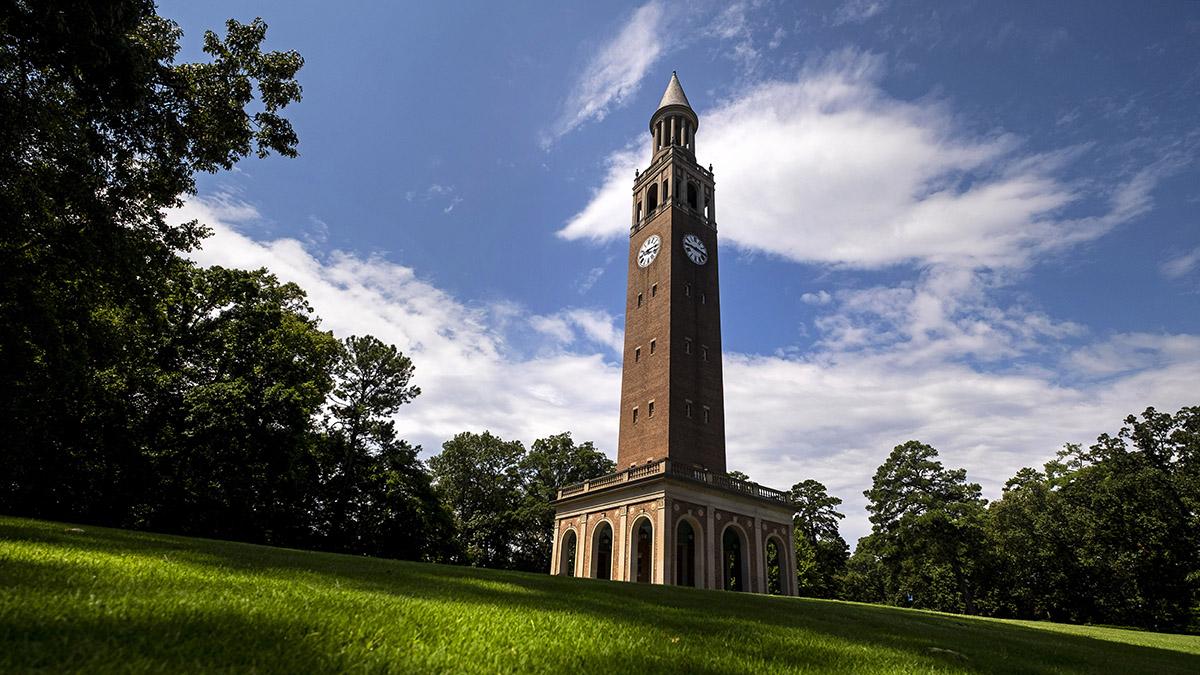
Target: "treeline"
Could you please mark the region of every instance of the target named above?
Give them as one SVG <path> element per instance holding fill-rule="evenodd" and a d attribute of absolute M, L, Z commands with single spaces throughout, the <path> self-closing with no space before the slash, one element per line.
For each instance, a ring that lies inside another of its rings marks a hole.
<path fill-rule="evenodd" d="M 812 480 L 795 487 L 792 496 L 802 508 L 796 520 L 798 572 L 802 594 L 963 613 L 1071 622 L 1129 625 L 1158 630 L 1200 631 L 1200 407 L 1185 407 L 1173 415 L 1148 408 L 1140 417 L 1130 416 L 1116 435 L 1103 434 L 1090 448 L 1070 444 L 1040 470 L 1024 468 L 1008 481 L 999 500 L 989 503 L 981 497 L 980 485 L 968 481 L 965 470 L 944 468 L 933 447 L 913 440 L 896 447 L 876 472 L 867 496 L 872 529 L 850 557 L 836 529 L 838 501 Z"/>
<path fill-rule="evenodd" d="M 51 0 L 0 5 L 0 374 L 0 512 L 372 555 L 547 570 L 551 487 L 609 471 L 611 463 L 587 443 L 576 446 L 566 434 L 536 441 L 530 450 L 487 434 L 461 434 L 448 443 L 431 471 L 417 458 L 418 449 L 398 438 L 391 418 L 420 391 L 410 384 L 414 366 L 401 352 L 371 336 L 337 339 L 321 328 L 301 289 L 266 272 L 197 267 L 185 257 L 208 235 L 202 223 L 170 226 L 163 214 L 195 190 L 194 174 L 229 169 L 248 154 L 296 156 L 297 138 L 282 110 L 302 96 L 295 77 L 304 60 L 294 52 L 264 51 L 265 23 L 228 21 L 224 36 L 204 35 L 204 63 L 175 63 L 181 33 L 177 25 L 157 15 L 150 0 L 124 0 L 91 5 Z"/>

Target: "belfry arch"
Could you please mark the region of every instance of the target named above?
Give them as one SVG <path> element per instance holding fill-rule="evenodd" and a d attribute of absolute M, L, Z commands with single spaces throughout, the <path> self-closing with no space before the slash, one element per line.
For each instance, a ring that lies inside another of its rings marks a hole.
<path fill-rule="evenodd" d="M 571 577 L 575 576 L 576 572 L 576 562 L 578 554 L 579 544 L 578 537 L 574 529 L 570 528 L 563 533 L 558 550 L 559 559 L 558 564 L 559 575 Z"/>
<path fill-rule="evenodd" d="M 589 577 L 597 579 L 612 580 L 613 545 L 614 541 L 612 525 L 607 521 L 601 521 L 593 531 L 589 557 Z"/>
<path fill-rule="evenodd" d="M 654 526 L 648 517 L 642 516 L 635 520 L 630 532 L 630 551 L 628 580 L 640 583 L 651 583 L 654 578 L 654 557 L 655 539 Z"/>
<path fill-rule="evenodd" d="M 742 592 L 751 590 L 750 577 L 750 567 L 751 552 L 749 548 L 749 539 L 739 526 L 731 524 L 724 528 L 721 538 L 721 586 L 724 590 Z"/>
<path fill-rule="evenodd" d="M 767 594 L 778 595 L 788 595 L 791 587 L 791 572 L 787 563 L 790 558 L 787 554 L 785 542 L 778 535 L 769 535 L 764 546 L 765 566 L 765 586 L 764 590 Z"/>
<path fill-rule="evenodd" d="M 694 587 L 703 587 L 704 571 L 704 561 L 702 535 L 702 530 L 699 522 L 689 517 L 679 518 L 674 539 L 674 574 L 673 578 L 676 585 Z"/>

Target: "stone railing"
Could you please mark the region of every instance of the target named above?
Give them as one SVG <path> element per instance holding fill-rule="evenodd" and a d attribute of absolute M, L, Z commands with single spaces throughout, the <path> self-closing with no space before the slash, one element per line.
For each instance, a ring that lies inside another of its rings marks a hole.
<path fill-rule="evenodd" d="M 790 503 L 787 493 L 762 486 L 753 482 L 741 480 L 693 466 L 663 459 L 627 469 L 579 483 L 562 487 L 558 491 L 558 499 L 563 499 L 606 489 L 656 476 L 666 476 L 704 484 L 721 490 L 738 493 L 759 499 L 786 504 Z"/>

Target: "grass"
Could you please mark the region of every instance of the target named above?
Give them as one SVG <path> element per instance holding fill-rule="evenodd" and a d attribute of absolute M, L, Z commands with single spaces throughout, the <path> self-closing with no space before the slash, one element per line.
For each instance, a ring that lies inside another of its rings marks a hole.
<path fill-rule="evenodd" d="M 744 595 L 391 561 L 0 517 L 0 672 L 162 672 L 226 670 L 244 672 L 748 672 L 1017 672 L 1200 673 L 1200 638 L 1108 628 L 974 618 L 853 603 Z"/>

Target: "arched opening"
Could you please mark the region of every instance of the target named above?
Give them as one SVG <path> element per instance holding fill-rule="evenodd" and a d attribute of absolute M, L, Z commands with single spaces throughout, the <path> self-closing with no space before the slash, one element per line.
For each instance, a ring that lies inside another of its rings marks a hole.
<path fill-rule="evenodd" d="M 610 580 L 612 576 L 613 531 L 608 522 L 603 522 L 594 529 L 591 556 L 591 578 Z"/>
<path fill-rule="evenodd" d="M 749 590 L 749 577 L 748 554 L 744 539 L 737 528 L 731 526 L 726 528 L 722 537 L 722 564 L 723 586 L 724 590 L 740 592 Z"/>
<path fill-rule="evenodd" d="M 786 595 L 787 579 L 786 557 L 782 543 L 778 538 L 772 537 L 767 540 L 765 555 L 766 555 L 766 590 L 768 594 L 777 595 Z"/>
<path fill-rule="evenodd" d="M 632 541 L 631 571 L 630 578 L 639 583 L 651 583 L 653 576 L 653 528 L 648 518 L 640 518 L 634 526 L 631 537 Z"/>
<path fill-rule="evenodd" d="M 687 185 L 686 198 L 688 206 L 693 209 L 698 209 L 698 191 L 695 183 L 689 181 Z"/>
<path fill-rule="evenodd" d="M 677 528 L 677 533 L 675 541 L 675 584 L 682 586 L 697 587 L 697 551 L 699 550 L 695 528 L 686 520 L 681 520 Z"/>
<path fill-rule="evenodd" d="M 575 569 L 578 538 L 574 530 L 568 530 L 563 536 L 560 546 L 559 575 L 571 577 L 575 576 Z"/>
<path fill-rule="evenodd" d="M 646 205 L 647 215 L 654 213 L 658 205 L 658 186 L 656 182 L 647 188 Z"/>

